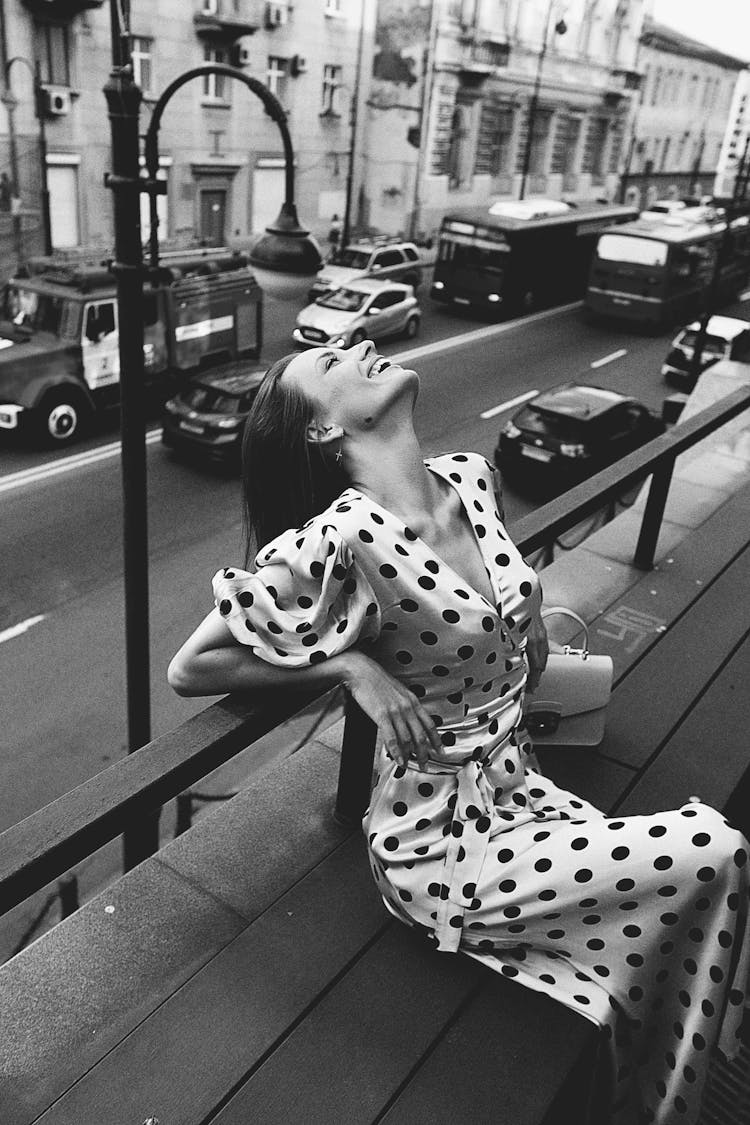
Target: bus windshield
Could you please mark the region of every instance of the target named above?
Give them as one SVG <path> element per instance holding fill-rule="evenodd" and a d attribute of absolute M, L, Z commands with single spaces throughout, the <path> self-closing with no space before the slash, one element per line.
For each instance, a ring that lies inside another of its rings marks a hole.
<path fill-rule="evenodd" d="M 597 248 L 597 257 L 601 260 L 620 262 L 649 266 L 662 266 L 666 264 L 668 251 L 667 243 L 657 240 L 622 234 L 603 234 L 599 240 Z"/>
<path fill-rule="evenodd" d="M 500 249 L 489 248 L 485 245 L 479 245 L 459 242 L 443 237 L 440 241 L 438 258 L 440 262 L 449 263 L 455 267 L 467 267 L 473 270 L 498 274 L 502 274 L 504 266 L 504 256 L 507 252 L 507 247 Z"/>

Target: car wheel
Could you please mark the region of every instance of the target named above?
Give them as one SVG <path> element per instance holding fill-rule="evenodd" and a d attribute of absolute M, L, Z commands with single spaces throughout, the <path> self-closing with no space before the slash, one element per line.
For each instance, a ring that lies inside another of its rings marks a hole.
<path fill-rule="evenodd" d="M 417 336 L 420 326 L 419 321 L 419 317 L 415 316 L 410 316 L 407 320 L 405 326 L 404 333 L 407 338 L 412 339 Z"/>
<path fill-rule="evenodd" d="M 352 335 L 350 341 L 350 346 L 355 346 L 363 342 L 367 338 L 363 329 L 357 329 Z"/>
<path fill-rule="evenodd" d="M 90 420 L 90 407 L 82 396 L 74 390 L 61 390 L 47 394 L 37 409 L 38 434 L 41 441 L 46 447 L 62 447 L 72 444 L 81 438 Z"/>

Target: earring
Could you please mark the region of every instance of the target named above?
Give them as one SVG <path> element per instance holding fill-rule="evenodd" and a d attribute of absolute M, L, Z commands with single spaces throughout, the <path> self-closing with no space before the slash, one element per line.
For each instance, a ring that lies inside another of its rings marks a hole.
<path fill-rule="evenodd" d="M 337 465 L 340 465 L 342 459 L 343 443 L 343 433 L 340 439 L 340 443 L 339 448 L 335 456 L 335 461 Z"/>

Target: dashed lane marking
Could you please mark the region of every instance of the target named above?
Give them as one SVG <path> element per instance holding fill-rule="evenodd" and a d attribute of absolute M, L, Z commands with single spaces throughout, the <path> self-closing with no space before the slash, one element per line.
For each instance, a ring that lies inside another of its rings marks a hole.
<path fill-rule="evenodd" d="M 0 643 L 10 640 L 24 633 L 37 624 L 44 620 L 44 615 L 37 615 L 28 619 L 0 632 Z"/>
<path fill-rule="evenodd" d="M 489 419 L 513 407 L 521 404 L 536 396 L 539 392 L 536 390 L 531 390 L 485 411 L 480 414 L 480 418 L 485 419 Z"/>
<path fill-rule="evenodd" d="M 627 349 L 620 349 L 612 353 L 595 361 L 591 362 L 590 367 L 594 369 L 601 367 L 609 363 L 626 355 L 627 353 Z"/>

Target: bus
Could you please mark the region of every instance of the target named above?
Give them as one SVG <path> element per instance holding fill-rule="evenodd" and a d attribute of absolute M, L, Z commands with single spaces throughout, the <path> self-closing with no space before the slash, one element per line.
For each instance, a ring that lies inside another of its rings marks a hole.
<path fill-rule="evenodd" d="M 613 227 L 601 233 L 593 257 L 584 306 L 593 314 L 656 327 L 689 319 L 702 310 L 719 254 L 716 301 L 720 304 L 731 300 L 746 283 L 750 272 L 750 217 L 745 209 L 728 220 L 725 210 L 709 206 L 688 208 L 668 214 L 646 213 L 624 227 Z"/>
<path fill-rule="evenodd" d="M 584 295 L 592 255 L 598 234 L 611 225 L 631 221 L 639 214 L 633 207 L 592 201 L 572 202 L 541 199 L 500 201 L 489 206 L 454 210 L 444 216 L 441 224 L 437 257 L 430 294 L 435 301 L 469 308 L 491 316 L 514 315 L 580 298 Z"/>

